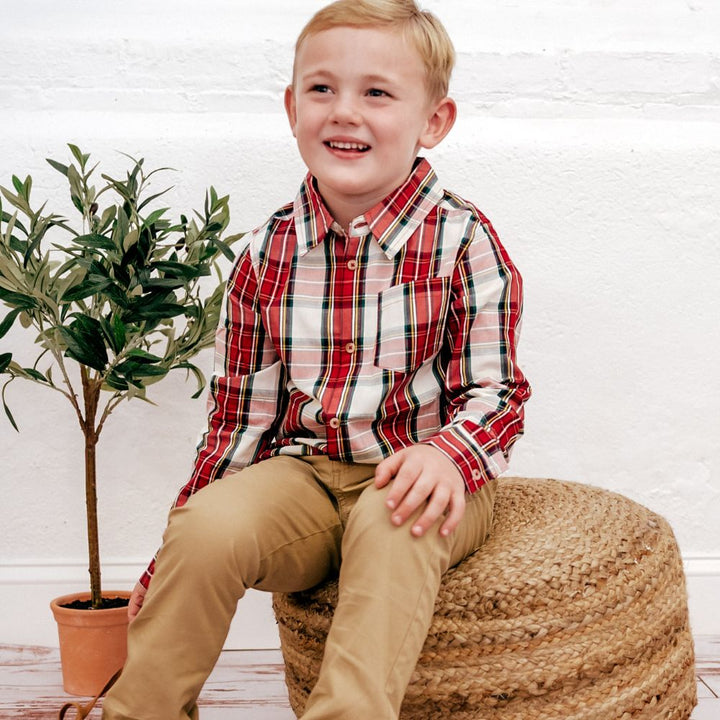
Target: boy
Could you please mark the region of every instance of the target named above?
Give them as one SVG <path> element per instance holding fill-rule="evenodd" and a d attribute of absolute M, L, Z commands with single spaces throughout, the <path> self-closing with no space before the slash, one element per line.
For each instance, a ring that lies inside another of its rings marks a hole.
<path fill-rule="evenodd" d="M 288 119 L 309 173 L 295 202 L 281 209 L 254 233 L 237 259 L 228 283 L 225 314 L 218 331 L 216 369 L 211 383 L 209 427 L 199 447 L 193 475 L 177 498 L 157 561 L 135 589 L 130 607 L 129 656 L 121 678 L 105 700 L 105 720 L 176 720 L 198 717 L 196 699 L 221 650 L 237 602 L 248 586 L 271 591 L 296 591 L 314 586 L 335 571 L 340 573 L 339 599 L 318 681 L 303 716 L 305 720 L 395 719 L 428 629 L 441 575 L 484 542 L 491 524 L 495 477 L 506 469 L 510 448 L 521 432 L 529 386 L 514 361 L 522 299 L 520 278 L 486 219 L 471 205 L 440 189 L 430 165 L 416 154 L 439 143 L 453 126 L 457 108 L 446 92 L 455 54 L 441 23 L 408 0 L 340 0 L 316 13 L 298 38 L 292 84 L 284 95 Z"/>

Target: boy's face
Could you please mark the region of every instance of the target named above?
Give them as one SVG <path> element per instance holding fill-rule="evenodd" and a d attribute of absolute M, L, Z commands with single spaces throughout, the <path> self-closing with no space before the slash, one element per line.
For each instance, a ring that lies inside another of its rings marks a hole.
<path fill-rule="evenodd" d="M 309 36 L 299 48 L 296 59 L 294 85 L 286 90 L 286 110 L 303 160 L 318 182 L 318 188 L 335 219 L 345 226 L 353 218 L 371 208 L 406 180 L 419 149 L 433 147 L 448 133 L 455 119 L 455 105 L 449 98 L 433 101 L 428 97 L 425 84 L 425 69 L 418 52 L 407 44 L 399 34 L 387 29 L 337 27 Z"/>

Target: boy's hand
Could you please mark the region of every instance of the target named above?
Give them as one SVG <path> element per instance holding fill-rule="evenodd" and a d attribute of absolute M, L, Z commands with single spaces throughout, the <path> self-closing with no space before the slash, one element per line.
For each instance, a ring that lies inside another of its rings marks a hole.
<path fill-rule="evenodd" d="M 139 581 L 133 589 L 128 606 L 128 614 L 129 622 L 133 621 L 142 607 L 147 590 Z"/>
<path fill-rule="evenodd" d="M 394 481 L 388 493 L 386 504 L 392 512 L 390 521 L 400 527 L 422 504 L 427 503 L 427 507 L 410 529 L 415 537 L 421 537 L 436 521 L 440 516 L 447 512 L 447 517 L 440 529 L 441 535 L 446 536 L 455 530 L 465 512 L 465 485 L 461 474 L 453 462 L 440 451 L 430 445 L 416 445 L 397 452 L 378 464 L 375 474 L 375 486 L 379 489 Z"/>

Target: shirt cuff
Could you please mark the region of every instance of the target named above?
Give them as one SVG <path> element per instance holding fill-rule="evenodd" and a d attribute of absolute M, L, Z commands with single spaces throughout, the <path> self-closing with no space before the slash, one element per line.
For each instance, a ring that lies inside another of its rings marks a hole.
<path fill-rule="evenodd" d="M 139 582 L 146 590 L 148 589 L 150 582 L 154 573 L 155 565 L 155 559 L 153 559 L 146 570 L 140 578 Z"/>
<path fill-rule="evenodd" d="M 508 462 L 497 440 L 493 434 L 470 421 L 466 421 L 446 428 L 425 442 L 444 453 L 457 467 L 463 477 L 468 494 L 473 494 L 489 481 L 499 476 L 508 469 Z"/>

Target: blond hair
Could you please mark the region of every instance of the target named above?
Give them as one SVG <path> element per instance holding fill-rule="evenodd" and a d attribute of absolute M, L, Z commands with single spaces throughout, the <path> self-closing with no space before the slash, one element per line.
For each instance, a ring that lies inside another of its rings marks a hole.
<path fill-rule="evenodd" d="M 309 36 L 337 27 L 367 27 L 396 29 L 417 51 L 426 69 L 426 86 L 431 100 L 438 100 L 447 97 L 450 79 L 455 60 L 455 52 L 451 41 L 443 25 L 432 13 L 420 10 L 414 0 L 337 0 L 317 12 L 301 31 L 295 46 L 295 60 L 302 44 Z"/>

